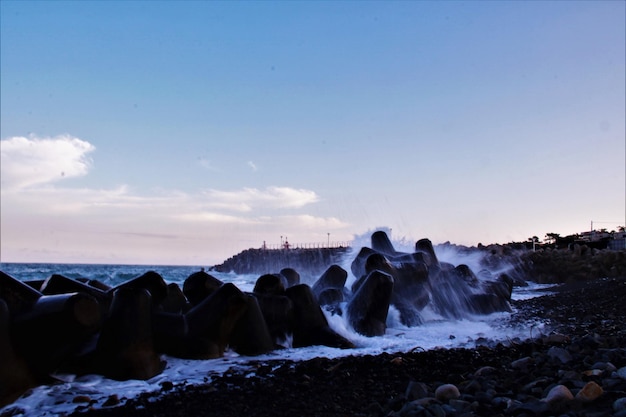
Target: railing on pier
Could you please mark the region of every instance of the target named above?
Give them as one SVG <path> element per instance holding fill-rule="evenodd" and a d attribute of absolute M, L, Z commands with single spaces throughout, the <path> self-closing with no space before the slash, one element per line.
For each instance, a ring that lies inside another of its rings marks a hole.
<path fill-rule="evenodd" d="M 331 242 L 323 242 L 303 243 L 299 243 L 291 244 L 293 243 L 273 244 L 266 244 L 264 243 L 261 247 L 261 249 L 269 250 L 304 249 L 323 249 L 350 248 L 352 241 L 333 241 Z"/>

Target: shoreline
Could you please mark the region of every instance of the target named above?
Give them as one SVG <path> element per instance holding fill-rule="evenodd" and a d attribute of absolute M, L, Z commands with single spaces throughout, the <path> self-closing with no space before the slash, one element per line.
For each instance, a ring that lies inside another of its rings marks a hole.
<path fill-rule="evenodd" d="M 554 333 L 490 347 L 442 349 L 370 356 L 351 356 L 334 359 L 318 358 L 301 362 L 282 360 L 258 362 L 253 370 L 228 372 L 206 384 L 194 385 L 163 383 L 161 393 L 145 393 L 120 405 L 99 408 L 78 404 L 73 416 L 201 416 L 205 415 L 240 416 L 292 415 L 297 416 L 380 416 L 428 415 L 462 416 L 550 415 L 567 413 L 571 416 L 626 416 L 626 377 L 617 376 L 626 369 L 626 277 L 600 279 L 560 285 L 551 289 L 554 294 L 513 302 L 517 310 L 509 317 L 511 325 L 535 318 L 547 320 Z M 450 399 L 437 393 L 437 388 L 451 384 L 458 389 L 458 397 L 453 390 Z M 554 387 L 560 387 L 564 399 L 555 399 Z M 614 410 L 616 404 L 625 408 Z M 597 396 L 589 400 L 585 395 Z"/>

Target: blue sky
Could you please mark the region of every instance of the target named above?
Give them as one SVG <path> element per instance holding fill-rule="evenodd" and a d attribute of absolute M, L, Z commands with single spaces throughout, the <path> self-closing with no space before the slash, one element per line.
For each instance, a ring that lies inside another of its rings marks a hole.
<path fill-rule="evenodd" d="M 524 240 L 549 233 L 571 234 L 589 229 L 590 222 L 610 230 L 626 223 L 625 74 L 625 1 L 456 2 L 214 2 L 192 1 L 24 2 L 1 1 L 1 262 L 82 262 L 211 265 L 244 249 L 279 243 L 283 235 L 293 243 L 346 241 L 380 227 L 391 227 L 394 237 L 471 245 Z"/>

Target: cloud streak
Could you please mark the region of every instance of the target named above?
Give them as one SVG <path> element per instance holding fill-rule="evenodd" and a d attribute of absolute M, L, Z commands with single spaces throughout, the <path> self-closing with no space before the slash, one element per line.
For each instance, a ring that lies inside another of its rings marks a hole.
<path fill-rule="evenodd" d="M 204 194 L 209 201 L 209 205 L 213 207 L 242 212 L 248 212 L 259 207 L 277 209 L 297 209 L 319 201 L 319 198 L 314 191 L 303 189 L 296 189 L 288 187 L 271 186 L 263 190 L 255 188 L 244 188 L 240 190 L 230 191 L 217 190 L 213 189 L 206 191 Z"/>
<path fill-rule="evenodd" d="M 87 174 L 92 164 L 92 160 L 87 156 L 96 148 L 88 142 L 68 135 L 61 135 L 54 137 L 38 137 L 34 136 L 26 137 L 17 136 L 0 141 L 1 164 L 0 172 L 2 188 L 6 190 L 16 190 L 44 184 L 53 183 L 66 178 L 79 177 Z"/>
<path fill-rule="evenodd" d="M 333 217 L 316 216 L 306 213 L 305 209 L 321 200 L 313 190 L 280 186 L 269 186 L 264 188 L 214 189 L 185 192 L 177 190 L 141 191 L 124 184 L 107 188 L 73 187 L 62 184 L 64 179 L 87 176 L 93 164 L 89 156 L 97 148 L 89 142 L 67 135 L 53 137 L 14 137 L 2 140 L 2 231 L 2 261 L 62 261 L 67 262 L 104 261 L 109 253 L 129 263 L 136 259 L 148 262 L 151 256 L 158 262 L 190 262 L 194 259 L 206 259 L 208 249 L 218 262 L 239 251 L 285 232 L 304 243 L 318 238 L 322 232 L 347 230 L 348 225 Z M 224 245 L 226 235 L 231 243 Z M 34 253 L 31 259 L 23 254 Z"/>

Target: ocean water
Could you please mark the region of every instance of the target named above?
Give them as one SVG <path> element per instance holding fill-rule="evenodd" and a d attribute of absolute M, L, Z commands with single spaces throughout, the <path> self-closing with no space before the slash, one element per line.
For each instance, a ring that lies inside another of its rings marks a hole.
<path fill-rule="evenodd" d="M 253 363 L 282 359 L 305 360 L 317 357 L 335 358 L 352 355 L 374 355 L 382 353 L 405 352 L 416 349 L 424 349 L 465 347 L 472 348 L 482 344 L 503 342 L 535 336 L 547 330 L 539 320 L 513 326 L 509 322 L 510 313 L 498 313 L 486 316 L 478 316 L 457 320 L 446 320 L 431 311 L 424 324 L 416 327 L 406 327 L 400 323 L 398 312 L 392 307 L 389 312 L 386 335 L 378 337 L 365 337 L 355 332 L 343 317 L 324 311 L 331 327 L 354 343 L 357 348 L 344 350 L 320 346 L 277 350 L 265 355 L 247 357 L 228 350 L 223 358 L 208 360 L 185 360 L 164 355 L 163 359 L 168 363 L 164 372 L 147 381 L 113 381 L 98 375 L 81 376 L 61 374 L 53 375 L 58 379 L 58 383 L 35 388 L 10 405 L 0 410 L 0 415 L 49 416 L 61 416 L 74 410 L 81 405 L 71 402 L 77 395 L 88 396 L 93 402 L 92 406 L 99 409 L 110 395 L 117 394 L 123 402 L 144 392 L 161 391 L 161 384 L 166 381 L 176 384 L 197 384 L 209 382 L 212 375 L 220 374 L 231 368 L 252 369 Z M 158 272 L 169 283 L 182 284 L 189 275 L 200 270 L 204 266 L 117 265 L 0 263 L 0 270 L 20 280 L 43 280 L 54 274 L 61 274 L 68 277 L 97 279 L 110 286 L 115 286 L 150 270 Z M 258 275 L 239 275 L 232 273 L 209 272 L 224 282 L 231 282 L 243 291 L 252 291 Z M 530 283 L 528 287 L 514 289 L 513 299 L 524 299 L 546 294 L 543 286 Z M 440 259 L 453 264 L 479 262 L 475 259 L 455 259 L 454 254 L 438 253 Z M 348 288 L 355 278 L 349 272 Z M 349 271 L 350 258 L 343 267 Z"/>

